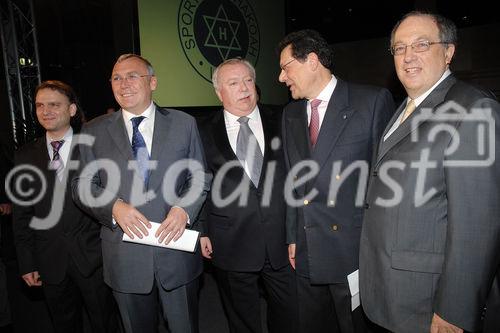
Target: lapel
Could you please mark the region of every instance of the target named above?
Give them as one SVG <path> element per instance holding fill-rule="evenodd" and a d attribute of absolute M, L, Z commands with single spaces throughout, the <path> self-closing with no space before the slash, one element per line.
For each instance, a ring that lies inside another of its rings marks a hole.
<path fill-rule="evenodd" d="M 271 144 L 275 131 L 278 126 L 275 122 L 275 118 L 271 114 L 271 110 L 266 109 L 260 105 L 259 106 L 260 116 L 262 124 L 264 136 L 264 146 L 265 144 L 264 152 L 262 168 L 260 176 L 259 184 L 259 188 L 262 188 L 264 185 L 264 180 L 266 179 L 267 165 L 269 161 L 273 155 L 273 149 L 271 148 Z"/>
<path fill-rule="evenodd" d="M 112 115 L 109 119 L 109 124 L 107 128 L 111 138 L 116 147 L 120 151 L 123 156 L 125 161 L 134 160 L 132 149 L 125 126 L 121 109 Z"/>
<path fill-rule="evenodd" d="M 238 160 L 236 155 L 231 147 L 228 137 L 225 123 L 224 112 L 223 110 L 219 110 L 215 115 L 212 122 L 212 125 L 214 129 L 214 140 L 219 152 L 222 154 L 223 158 L 227 161 Z"/>
<path fill-rule="evenodd" d="M 349 96 L 348 85 L 343 81 L 339 79 L 328 104 L 324 119 L 323 120 L 316 145 L 312 152 L 312 158 L 319 163 L 320 170 L 328 159 L 351 116 L 354 111 L 354 109 L 349 108 Z"/>
<path fill-rule="evenodd" d="M 307 160 L 311 159 L 310 144 L 307 115 L 307 100 L 302 100 L 290 105 L 290 109 L 285 114 L 288 129 L 286 135 L 289 142 L 287 149 L 288 149 L 291 164 L 293 165 L 303 160 Z M 298 159 L 294 161 L 293 156 L 297 156 L 290 150 L 293 146 L 298 154 Z"/>
<path fill-rule="evenodd" d="M 175 142 L 175 138 L 170 138 L 172 122 L 170 114 L 168 110 L 159 107 L 155 105 L 155 119 L 150 160 L 159 162 L 155 171 L 149 171 L 149 179 L 148 188 L 154 189 L 162 183 L 162 179 L 165 171 L 168 167 L 161 164 L 165 162 L 165 158 L 162 159 L 163 152 L 168 142 L 172 143 Z"/>
<path fill-rule="evenodd" d="M 47 145 L 47 140 L 44 134 L 40 139 L 35 142 L 35 146 L 33 160 L 38 168 L 43 171 L 44 175 L 45 175 L 47 180 L 49 180 L 48 184 L 52 184 L 56 177 L 56 171 L 49 169 L 50 158 L 48 154 Z"/>
<path fill-rule="evenodd" d="M 434 111 L 439 104 L 443 103 L 447 93 L 453 84 L 455 84 L 456 80 L 451 74 L 433 90 L 412 113 L 389 137 L 386 141 L 382 141 L 383 137 L 392 126 L 393 126 L 399 115 L 406 108 L 406 101 L 401 104 L 389 123 L 386 128 L 380 142 L 379 151 L 377 155 L 377 165 L 390 150 L 402 140 L 409 136 L 414 131 L 427 121 L 424 119 L 413 125 L 412 119 L 418 116 L 422 117 L 422 110 L 431 108 Z"/>

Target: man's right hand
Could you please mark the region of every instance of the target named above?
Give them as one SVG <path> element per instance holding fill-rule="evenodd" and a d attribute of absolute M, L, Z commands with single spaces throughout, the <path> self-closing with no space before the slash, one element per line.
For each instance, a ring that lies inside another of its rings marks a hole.
<path fill-rule="evenodd" d="M 22 276 L 23 279 L 29 287 L 38 287 L 42 285 L 42 281 L 40 279 L 39 273 L 38 271 L 34 271 L 23 275 Z"/>
<path fill-rule="evenodd" d="M 134 238 L 134 234 L 141 239 L 149 234 L 147 229 L 151 229 L 151 225 L 147 218 L 142 214 L 138 210 L 132 206 L 118 199 L 113 206 L 112 211 L 113 218 L 123 231 L 126 234 L 132 239 Z"/>
<path fill-rule="evenodd" d="M 213 251 L 210 239 L 207 237 L 200 237 L 200 244 L 201 250 L 203 257 L 207 258 L 208 259 L 212 259 L 212 257 L 211 256 Z"/>
<path fill-rule="evenodd" d="M 295 269 L 295 260 L 296 244 L 289 244 L 288 249 L 288 253 L 289 261 L 293 269 Z"/>

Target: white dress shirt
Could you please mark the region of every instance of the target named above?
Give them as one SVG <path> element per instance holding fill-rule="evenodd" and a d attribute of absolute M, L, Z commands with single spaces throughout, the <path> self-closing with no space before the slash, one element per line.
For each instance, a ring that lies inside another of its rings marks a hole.
<path fill-rule="evenodd" d="M 238 122 L 239 116 L 234 115 L 226 110 L 224 110 L 225 125 L 230 145 L 234 153 L 236 154 L 237 141 L 237 137 L 239 132 L 240 127 L 240 123 Z M 257 140 L 258 144 L 263 156 L 264 156 L 265 145 L 264 144 L 264 134 L 259 110 L 257 105 L 254 110 L 247 116 L 249 119 L 248 123 L 250 128 L 254 134 Z M 250 170 L 246 162 L 245 161 L 244 169 L 247 175 L 251 175 Z"/>
<path fill-rule="evenodd" d="M 315 99 L 322 100 L 318 107 L 319 119 L 319 131 L 320 129 L 327 110 L 328 104 L 335 88 L 337 83 L 337 79 L 333 75 L 330 81 Z M 308 100 L 307 104 L 307 108 L 308 124 L 309 126 L 311 119 L 311 101 L 313 100 Z"/>

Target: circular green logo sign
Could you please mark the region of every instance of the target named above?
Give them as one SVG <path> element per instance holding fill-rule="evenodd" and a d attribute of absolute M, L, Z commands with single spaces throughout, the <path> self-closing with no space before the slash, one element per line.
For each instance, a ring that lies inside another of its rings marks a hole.
<path fill-rule="evenodd" d="M 200 76 L 210 82 L 213 70 L 221 63 L 229 58 L 240 57 L 245 58 L 255 66 L 258 59 L 260 48 L 260 39 L 258 23 L 255 13 L 247 0 L 183 0 L 180 5 L 178 15 L 178 31 L 181 44 L 185 55 L 192 66 Z"/>

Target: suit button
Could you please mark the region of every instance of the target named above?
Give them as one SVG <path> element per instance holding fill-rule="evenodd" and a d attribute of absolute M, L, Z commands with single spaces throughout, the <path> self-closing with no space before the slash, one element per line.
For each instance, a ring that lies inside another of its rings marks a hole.
<path fill-rule="evenodd" d="M 335 201 L 333 200 L 329 200 L 328 205 L 331 206 L 335 206 Z"/>
<path fill-rule="evenodd" d="M 373 177 L 378 177 L 378 172 L 379 171 L 375 170 L 373 172 Z"/>
<path fill-rule="evenodd" d="M 335 231 L 337 231 L 339 229 L 338 225 L 334 224 L 332 226 L 332 230 Z"/>
<path fill-rule="evenodd" d="M 365 209 L 369 209 L 370 207 L 369 203 L 365 203 L 364 207 Z"/>
<path fill-rule="evenodd" d="M 340 179 L 340 175 L 338 173 L 335 177 L 336 180 L 339 180 Z"/>
<path fill-rule="evenodd" d="M 303 202 L 304 205 L 308 205 L 309 204 L 309 200 L 305 199 Z"/>

